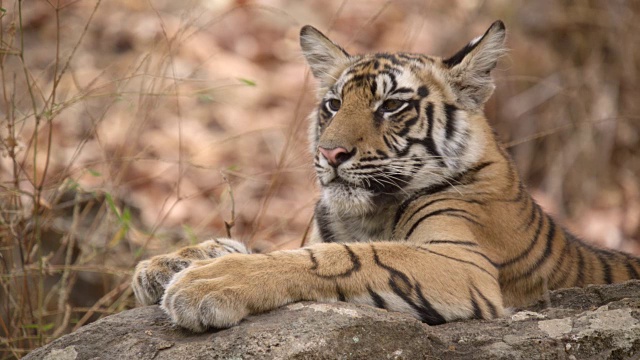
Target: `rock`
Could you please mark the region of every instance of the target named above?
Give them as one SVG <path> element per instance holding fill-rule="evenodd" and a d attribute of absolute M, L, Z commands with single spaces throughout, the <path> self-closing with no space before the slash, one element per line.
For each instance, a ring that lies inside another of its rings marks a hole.
<path fill-rule="evenodd" d="M 101 319 L 32 352 L 25 359 L 65 360 L 70 359 L 408 359 L 625 359 L 640 354 L 640 280 L 627 283 L 560 290 L 550 293 L 550 308 L 540 303 L 506 318 L 490 321 L 464 321 L 435 326 L 428 326 L 406 315 L 348 303 L 296 303 L 268 313 L 248 318 L 236 327 L 199 334 L 193 334 L 172 325 L 158 306 L 137 308 Z"/>

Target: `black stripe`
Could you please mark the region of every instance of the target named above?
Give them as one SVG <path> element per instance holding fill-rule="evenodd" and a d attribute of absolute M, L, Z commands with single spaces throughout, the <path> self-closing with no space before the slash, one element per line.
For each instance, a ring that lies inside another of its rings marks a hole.
<path fill-rule="evenodd" d="M 545 249 L 541 257 L 537 259 L 535 263 L 530 268 L 514 277 L 512 277 L 507 281 L 512 282 L 518 281 L 524 278 L 529 277 L 544 264 L 551 254 L 553 241 L 555 237 L 555 224 L 553 220 L 548 218 L 549 227 L 546 238 L 547 238 Z"/>
<path fill-rule="evenodd" d="M 393 291 L 395 293 L 403 299 L 403 300 L 411 305 L 413 304 L 409 297 L 413 289 L 413 285 L 409 282 L 408 278 L 405 274 L 393 269 L 393 272 L 390 271 L 389 281 L 389 285 Z M 401 283 L 398 282 L 399 279 Z"/>
<path fill-rule="evenodd" d="M 425 62 L 429 62 L 433 64 L 434 60 L 430 58 L 423 55 L 416 54 L 410 53 L 397 53 L 397 56 L 402 59 L 410 61 L 416 61 L 422 63 L 420 64 L 425 64 Z"/>
<path fill-rule="evenodd" d="M 380 65 L 381 65 L 379 60 L 377 59 L 375 59 L 373 63 L 373 66 L 374 70 L 378 71 L 380 69 Z"/>
<path fill-rule="evenodd" d="M 337 242 L 335 235 L 330 228 L 331 221 L 329 218 L 329 209 L 325 206 L 318 202 L 316 205 L 314 214 L 322 242 L 328 243 L 331 242 Z"/>
<path fill-rule="evenodd" d="M 405 87 L 400 87 L 396 89 L 389 95 L 393 95 L 403 93 L 413 93 L 413 88 Z M 417 89 L 420 90 L 420 89 L 421 88 Z"/>
<path fill-rule="evenodd" d="M 569 258 L 571 259 L 569 262 L 569 267 L 565 270 L 566 280 L 559 285 L 559 288 L 563 288 L 574 287 L 578 279 L 579 275 L 579 271 L 576 263 L 573 259 L 577 258 L 579 254 L 578 246 L 568 239 L 567 238 L 567 243 L 570 247 L 569 252 Z M 575 272 L 575 275 L 572 274 Z M 567 231 L 563 229 L 565 232 Z"/>
<path fill-rule="evenodd" d="M 462 62 L 466 55 L 470 53 L 481 41 L 482 43 L 483 37 L 476 42 L 472 44 L 471 42 L 466 45 L 454 55 L 448 58 L 443 60 L 443 64 L 449 68 L 451 68 L 456 65 Z"/>
<path fill-rule="evenodd" d="M 516 186 L 519 190 L 524 188 L 522 182 L 518 180 L 517 172 L 516 171 L 510 161 L 509 162 L 507 162 L 511 165 L 507 167 L 507 178 L 509 183 L 516 185 Z"/>
<path fill-rule="evenodd" d="M 344 293 L 338 284 L 336 282 L 336 292 L 338 296 L 338 301 L 346 302 L 346 297 Z"/>
<path fill-rule="evenodd" d="M 410 131 L 412 126 L 413 126 L 418 122 L 419 118 L 419 116 L 415 116 L 405 122 L 404 122 L 402 130 L 397 133 L 399 135 L 397 136 L 403 137 Z"/>
<path fill-rule="evenodd" d="M 372 95 L 375 95 L 377 92 L 377 80 L 374 79 L 370 84 L 370 91 Z M 380 63 L 376 60 L 378 63 L 378 64 Z M 376 66 L 377 68 L 377 65 Z"/>
<path fill-rule="evenodd" d="M 585 281 L 584 280 L 584 269 L 585 265 L 584 256 L 582 252 L 582 247 L 578 246 L 576 247 L 578 256 L 577 273 L 577 277 L 575 283 L 575 285 L 580 287 L 584 286 Z"/>
<path fill-rule="evenodd" d="M 389 280 L 389 285 L 396 295 L 397 295 L 414 309 L 419 315 L 422 321 L 430 325 L 438 325 L 446 322 L 446 320 L 433 308 L 428 300 L 424 296 L 421 290 L 419 283 L 416 282 L 414 287 L 410 281 L 407 275 L 390 266 L 383 263 L 380 260 L 374 245 L 372 243 L 371 247 L 376 265 L 377 265 L 388 271 L 390 275 Z M 416 304 L 411 298 L 411 293 L 415 288 L 416 294 L 420 300 L 420 304 Z M 398 285 L 398 280 L 404 284 L 402 285 Z"/>
<path fill-rule="evenodd" d="M 381 160 L 381 158 L 377 156 L 365 156 L 360 158 L 360 162 L 369 162 Z M 362 165 L 362 167 L 366 167 L 370 166 L 379 168 L 379 165 L 373 165 L 365 164 L 367 165 Z"/>
<path fill-rule="evenodd" d="M 502 202 L 508 202 L 517 203 L 521 201 L 524 197 L 526 193 L 527 196 L 528 194 L 525 190 L 525 188 L 521 181 L 517 181 L 516 183 L 518 188 L 518 191 L 515 197 L 506 199 L 499 200 Z M 510 172 L 513 171 L 512 166 L 509 167 Z M 510 158 L 505 158 L 508 162 L 511 161 Z M 506 156 L 508 155 L 503 155 Z"/>
<path fill-rule="evenodd" d="M 489 299 L 484 296 L 482 292 L 478 290 L 476 286 L 473 283 L 472 286 L 473 289 L 480 297 L 485 303 L 485 304 L 489 309 L 490 312 L 492 316 L 492 318 L 497 318 L 498 316 L 497 310 L 494 304 L 489 301 Z"/>
<path fill-rule="evenodd" d="M 324 279 L 332 279 L 349 277 L 355 272 L 359 271 L 361 267 L 361 263 L 360 260 L 354 252 L 345 244 L 343 244 L 344 248 L 348 253 L 352 262 L 351 267 L 342 273 L 331 275 L 321 275 L 316 272 L 314 275 Z M 310 249 L 304 249 L 309 253 L 312 264 L 311 270 L 318 270 L 318 262 L 314 255 L 313 251 Z"/>
<path fill-rule="evenodd" d="M 640 277 L 637 271 L 631 262 L 634 259 L 628 258 L 627 258 L 625 262 L 625 266 L 627 270 L 629 278 L 632 279 L 639 279 Z"/>
<path fill-rule="evenodd" d="M 367 289 L 376 307 L 383 309 L 386 309 L 386 303 L 384 299 L 369 286 L 367 286 Z"/>
<path fill-rule="evenodd" d="M 479 226 L 483 226 L 480 223 L 473 219 L 459 213 L 467 214 L 471 216 L 476 216 L 472 214 L 465 210 L 452 208 L 445 208 L 443 209 L 436 210 L 426 214 L 419 218 L 411 227 L 405 236 L 405 239 L 408 239 L 413 232 L 422 222 L 430 217 L 435 216 L 452 216 L 462 218 Z"/>
<path fill-rule="evenodd" d="M 318 268 L 318 263 L 313 252 L 313 250 L 306 248 L 308 249 L 304 249 L 309 255 L 312 266 L 310 269 L 311 270 L 317 270 Z"/>
<path fill-rule="evenodd" d="M 388 149 L 392 150 L 395 149 L 389 140 L 388 140 L 386 135 L 384 135 L 383 138 L 383 140 Z M 408 151 L 408 146 L 407 149 Z"/>
<path fill-rule="evenodd" d="M 427 123 L 428 127 L 426 137 L 422 139 L 422 143 L 428 153 L 434 157 L 440 158 L 441 165 L 444 166 L 444 162 L 441 157 L 441 155 L 438 151 L 434 142 L 432 132 L 433 134 L 434 122 L 434 105 L 432 102 L 428 102 L 426 107 L 425 112 L 427 119 Z"/>
<path fill-rule="evenodd" d="M 379 171 L 380 167 L 380 165 L 378 164 L 362 164 L 360 165 L 354 165 L 354 169 L 356 170 L 375 170 Z M 369 171 L 367 172 L 361 172 L 364 173 L 375 173 L 375 171 Z M 371 160 L 380 160 L 376 158 L 375 158 L 371 158 Z M 360 159 L 360 161 L 363 161 L 365 159 Z M 358 173 L 357 171 L 355 172 Z"/>
<path fill-rule="evenodd" d="M 227 245 L 222 245 L 222 246 L 227 252 L 232 253 L 237 253 L 238 251 L 232 247 Z"/>
<path fill-rule="evenodd" d="M 529 196 L 528 197 L 524 197 L 523 201 L 521 201 L 519 206 L 518 209 L 518 214 L 521 214 L 525 209 L 530 208 L 530 211 L 532 211 L 534 206 L 533 203 L 534 203 L 533 199 Z M 518 192 L 520 192 L 523 185 L 519 185 L 518 188 Z"/>
<path fill-rule="evenodd" d="M 345 88 L 352 86 L 356 88 L 362 87 L 363 84 L 367 84 L 376 79 L 376 77 L 380 74 L 362 73 L 360 74 L 356 74 L 354 75 L 350 78 L 346 80 L 343 86 L 343 93 Z"/>
<path fill-rule="evenodd" d="M 543 212 L 540 212 L 538 218 L 537 227 L 533 237 L 528 247 L 521 253 L 517 256 L 511 259 L 501 263 L 498 265 L 501 267 L 512 265 L 523 259 L 528 256 L 538 242 L 540 236 L 541 230 L 544 224 L 544 220 L 548 218 Z"/>
<path fill-rule="evenodd" d="M 494 275 L 492 274 L 484 268 L 475 263 L 471 261 L 460 259 L 431 250 L 423 246 L 418 246 L 418 249 L 425 251 L 431 254 L 437 255 L 448 259 L 467 264 L 475 267 L 494 278 L 495 279 Z"/>
<path fill-rule="evenodd" d="M 417 208 L 413 213 L 407 220 L 405 223 L 409 223 L 413 217 L 425 208 L 439 202 L 446 201 L 462 201 L 468 203 L 478 204 L 482 205 L 484 202 L 477 200 L 470 199 L 450 198 L 440 198 L 433 200 L 429 201 Z M 393 230 L 394 232 L 397 225 L 399 219 L 397 218 L 400 212 L 396 212 L 396 218 L 394 221 Z"/>
<path fill-rule="evenodd" d="M 448 216 L 461 218 L 478 226 L 483 227 L 484 227 L 484 225 L 477 221 L 465 215 L 453 214 L 454 213 L 450 214 L 446 213 L 447 214 L 439 214 L 443 216 Z"/>
<path fill-rule="evenodd" d="M 449 183 L 443 183 L 421 189 L 419 192 L 408 199 L 401 204 L 396 212 L 394 219 L 393 227 L 394 232 L 399 221 L 406 211 L 409 206 L 415 201 L 425 196 L 437 193 L 443 191 L 447 189 L 451 186 Z"/>
<path fill-rule="evenodd" d="M 349 273 L 357 271 L 361 268 L 361 263 L 359 258 L 358 257 L 351 249 L 347 244 L 343 244 L 345 250 L 349 253 L 350 259 L 352 262 L 352 269 L 349 270 Z"/>
<path fill-rule="evenodd" d="M 481 38 L 474 42 L 470 42 L 463 48 L 451 57 L 442 61 L 444 65 L 450 68 L 462 62 L 466 56 L 476 48 L 479 44 L 483 42 L 486 35 L 495 27 L 493 26 L 498 26 L 501 31 L 504 31 L 505 28 L 503 23 L 500 21 L 496 21 L 484 34 Z"/>
<path fill-rule="evenodd" d="M 564 240 L 564 245 L 560 256 L 556 262 L 556 264 L 550 274 L 550 277 L 551 289 L 555 289 L 561 287 L 559 283 L 558 284 L 556 279 L 560 276 L 560 280 L 564 281 L 566 283 L 567 279 L 566 274 L 560 270 L 562 270 L 562 266 L 566 260 L 566 256 L 568 252 L 570 244 L 568 241 Z"/>
<path fill-rule="evenodd" d="M 474 181 L 476 174 L 485 168 L 493 164 L 493 162 L 482 162 L 460 173 L 450 180 L 451 181 L 431 185 L 420 190 L 402 203 L 396 212 L 394 220 L 394 229 L 402 216 L 410 205 L 419 199 L 444 191 L 450 188 L 452 183 L 456 183 L 462 185 L 466 185 Z M 463 182 L 462 179 L 468 179 L 467 182 Z"/>
<path fill-rule="evenodd" d="M 478 304 L 474 294 L 472 290 L 470 289 L 469 288 L 470 298 L 471 296 L 471 301 L 474 313 L 474 317 L 472 318 L 479 319 L 483 319 L 482 311 L 481 310 Z"/>
<path fill-rule="evenodd" d="M 397 84 L 396 75 L 392 72 L 386 72 L 385 74 L 387 75 L 391 83 L 391 85 L 389 89 L 386 89 L 385 87 L 385 93 L 390 94 L 394 92 L 397 88 Z"/>
<path fill-rule="evenodd" d="M 468 241 L 448 240 L 431 240 L 427 242 L 425 246 L 432 245 L 447 244 L 464 246 L 468 246 L 475 247 L 480 246 L 475 242 Z M 472 249 L 465 248 L 461 248 L 466 251 L 470 252 L 482 257 L 490 264 L 495 268 L 498 268 L 498 265 L 485 254 L 479 251 Z"/>
<path fill-rule="evenodd" d="M 419 308 L 419 312 L 421 316 L 421 320 L 429 325 L 439 325 L 447 322 L 442 315 L 437 311 L 433 307 L 430 302 L 426 299 L 422 291 L 420 284 L 416 282 L 416 292 L 421 305 Z"/>
<path fill-rule="evenodd" d="M 487 160 L 486 162 L 482 162 L 477 164 L 463 172 L 459 174 L 456 178 L 461 178 L 469 176 L 474 177 L 479 172 L 489 166 L 495 163 Z"/>
<path fill-rule="evenodd" d="M 391 276 L 390 280 L 390 284 L 393 288 L 395 287 L 391 285 L 392 280 L 395 284 L 395 278 L 400 279 L 403 283 L 405 288 L 412 289 L 413 287 L 410 282 L 408 276 L 392 267 L 381 262 L 378 255 L 374 245 L 371 243 L 371 248 L 373 253 L 374 259 L 375 264 L 381 267 L 389 272 Z M 394 293 L 395 291 L 398 295 L 398 293 L 394 288 Z"/>
<path fill-rule="evenodd" d="M 479 251 L 473 249 L 463 248 L 466 251 L 471 252 L 482 257 L 488 262 L 495 268 L 498 269 L 499 267 L 499 265 L 488 257 L 487 255 Z"/>
<path fill-rule="evenodd" d="M 526 224 L 523 228 L 524 229 L 528 229 L 532 225 L 536 218 L 541 212 L 542 211 L 540 207 L 537 203 L 533 202 L 532 203 L 533 205 L 531 209 L 529 218 Z"/>
<path fill-rule="evenodd" d="M 385 120 L 384 116 L 383 116 L 382 112 L 378 111 L 375 111 L 373 115 L 374 125 L 377 131 L 379 128 Z"/>
<path fill-rule="evenodd" d="M 319 117 L 325 120 L 332 118 L 333 114 L 326 108 L 325 103 L 326 102 L 321 102 L 319 108 Z"/>
<path fill-rule="evenodd" d="M 444 108 L 446 120 L 445 131 L 445 139 L 450 140 L 454 133 L 456 129 L 456 118 L 455 113 L 457 109 L 454 105 L 444 103 Z"/>
<path fill-rule="evenodd" d="M 634 279 L 640 278 L 637 270 L 633 265 L 634 261 L 637 265 L 640 261 L 640 259 L 637 258 L 625 253 L 614 251 L 610 251 L 592 246 L 582 241 L 571 233 L 565 230 L 565 235 L 568 241 L 577 245 L 579 257 L 579 268 L 584 267 L 584 261 L 582 258 L 582 250 L 586 251 L 594 255 L 602 265 L 603 281 L 609 284 L 614 282 L 613 277 L 613 273 L 609 261 L 615 261 L 615 262 L 625 266 L 629 278 Z M 584 286 L 584 278 L 583 271 L 579 273 L 580 277 L 576 280 L 577 286 Z"/>
<path fill-rule="evenodd" d="M 451 244 L 465 246 L 472 246 L 474 247 L 479 245 L 475 242 L 468 241 L 448 240 L 431 240 L 426 243 L 430 245 L 433 244 Z"/>
<path fill-rule="evenodd" d="M 598 252 L 594 253 L 602 265 L 603 271 L 603 279 L 606 284 L 610 284 L 613 283 L 612 276 L 611 268 L 608 262 L 608 259 L 605 254 Z"/>
<path fill-rule="evenodd" d="M 396 54 L 384 53 L 378 53 L 380 54 L 376 54 L 376 57 L 385 59 L 389 61 L 394 65 L 399 66 L 403 65 L 401 61 L 397 58 Z"/>
<path fill-rule="evenodd" d="M 418 88 L 417 93 L 419 96 L 423 98 L 428 96 L 429 95 L 429 91 L 427 87 L 423 85 Z"/>

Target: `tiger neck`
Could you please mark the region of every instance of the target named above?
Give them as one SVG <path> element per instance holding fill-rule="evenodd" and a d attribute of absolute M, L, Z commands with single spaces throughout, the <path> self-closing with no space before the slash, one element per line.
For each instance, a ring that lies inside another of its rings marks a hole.
<path fill-rule="evenodd" d="M 390 197 L 384 198 L 376 199 L 376 205 L 370 211 L 365 214 L 359 213 L 349 213 L 332 211 L 331 204 L 327 204 L 322 200 L 317 204 L 315 214 L 315 219 L 319 234 L 323 242 L 358 242 L 387 240 L 391 240 L 391 233 L 393 217 L 402 202 L 403 201 Z"/>
<path fill-rule="evenodd" d="M 451 197 L 473 198 L 479 195 L 486 198 L 503 197 L 506 192 L 512 192 L 506 187 L 519 186 L 520 180 L 516 170 L 507 153 L 493 140 L 493 146 L 488 146 L 480 159 L 471 166 L 444 182 L 435 184 L 418 190 L 411 194 L 400 197 L 383 197 L 376 200 L 372 210 L 366 213 L 354 212 L 336 212 L 330 202 L 324 199 L 319 202 L 316 208 L 316 224 L 323 242 L 355 242 L 385 240 L 403 240 L 394 236 L 394 224 L 397 216 L 403 212 L 403 208 L 415 200 L 433 198 L 444 195 Z M 530 196 L 523 190 L 523 196 Z"/>

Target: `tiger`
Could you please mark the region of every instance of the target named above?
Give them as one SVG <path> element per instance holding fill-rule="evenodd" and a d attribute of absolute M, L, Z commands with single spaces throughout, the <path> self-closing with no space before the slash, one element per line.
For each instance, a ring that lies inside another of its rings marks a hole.
<path fill-rule="evenodd" d="M 496 319 L 507 315 L 510 310 L 535 302 L 552 289 L 619 282 L 639 278 L 640 260 L 628 254 L 587 244 L 560 226 L 530 197 L 506 149 L 500 144 L 485 115 L 484 106 L 496 87 L 490 74 L 506 51 L 506 30 L 503 21 L 498 21 L 449 58 L 402 52 L 351 55 L 311 25 L 300 30 L 300 48 L 317 82 L 317 105 L 310 115 L 309 141 L 321 194 L 315 208 L 309 246 L 260 254 L 251 252 L 240 242 L 226 238 L 213 239 L 138 263 L 131 283 L 138 302 L 144 305 L 159 304 L 175 324 L 195 332 L 234 326 L 249 315 L 265 312 L 297 301 L 350 302 L 408 314 L 429 325 L 469 319 Z"/>

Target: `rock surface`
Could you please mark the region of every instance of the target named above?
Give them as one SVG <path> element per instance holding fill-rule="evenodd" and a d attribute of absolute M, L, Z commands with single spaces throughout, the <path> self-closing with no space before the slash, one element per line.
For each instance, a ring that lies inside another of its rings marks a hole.
<path fill-rule="evenodd" d="M 640 280 L 607 286 L 590 286 L 584 289 L 573 288 L 552 292 L 546 304 L 542 302 L 506 318 L 490 321 L 465 321 L 430 327 L 406 315 L 347 303 L 296 303 L 268 313 L 248 318 L 237 327 L 200 334 L 193 334 L 171 325 L 164 313 L 156 306 L 138 308 L 101 319 L 30 353 L 25 359 L 67 360 L 76 359 L 428 359 L 621 359 L 640 357 Z"/>

